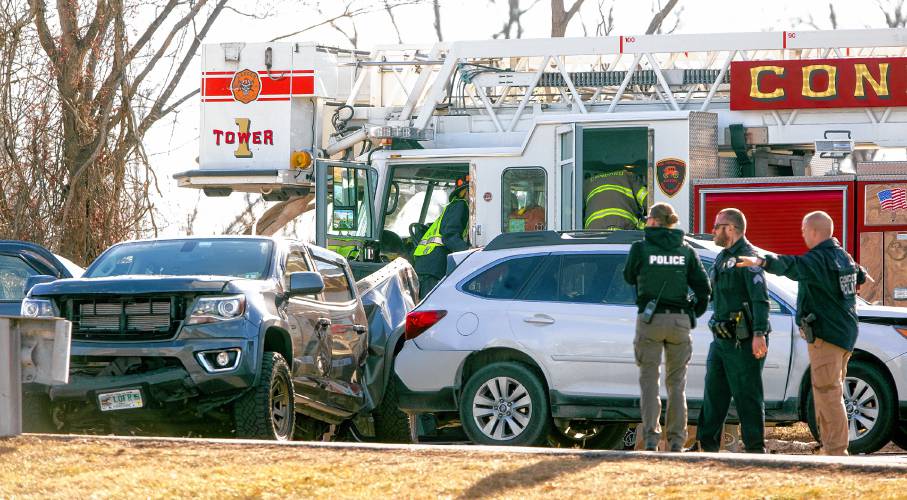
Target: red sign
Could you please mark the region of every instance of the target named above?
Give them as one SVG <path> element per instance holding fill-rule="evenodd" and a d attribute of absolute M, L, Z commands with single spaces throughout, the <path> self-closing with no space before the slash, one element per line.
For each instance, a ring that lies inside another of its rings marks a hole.
<path fill-rule="evenodd" d="M 881 107 L 907 106 L 907 58 L 849 58 L 844 59 L 791 60 L 779 61 L 743 61 L 731 63 L 731 110 L 757 110 L 811 108 Z"/>

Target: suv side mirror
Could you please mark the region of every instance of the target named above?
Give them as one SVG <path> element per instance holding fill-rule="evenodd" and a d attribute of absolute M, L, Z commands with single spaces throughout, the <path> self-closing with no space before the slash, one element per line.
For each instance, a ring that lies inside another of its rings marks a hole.
<path fill-rule="evenodd" d="M 24 293 L 27 295 L 34 285 L 52 282 L 58 279 L 57 277 L 50 275 L 33 275 L 26 278 L 24 285 Z"/>
<path fill-rule="evenodd" d="M 305 271 L 307 272 L 295 272 L 290 274 L 289 279 L 289 295 L 308 295 L 320 293 L 324 290 L 324 282 L 322 276 L 317 272 Z"/>

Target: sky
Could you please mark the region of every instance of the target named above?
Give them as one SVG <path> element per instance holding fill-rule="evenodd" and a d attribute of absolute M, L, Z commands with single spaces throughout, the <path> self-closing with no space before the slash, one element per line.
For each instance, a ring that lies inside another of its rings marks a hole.
<path fill-rule="evenodd" d="M 161 235 L 173 236 L 184 234 L 187 216 L 197 205 L 198 213 L 194 228 L 195 234 L 219 234 L 244 206 L 241 193 L 225 198 L 206 198 L 199 190 L 178 188 L 172 174 L 197 168 L 199 117 L 199 99 L 194 97 L 181 106 L 177 112 L 159 121 L 146 135 L 145 147 L 158 178 L 161 195 L 156 202 Z M 744 1 L 681 0 L 674 12 L 680 14 L 676 33 L 696 34 L 763 31 L 802 30 L 830 28 L 828 1 L 804 0 L 789 2 L 777 0 Z M 254 13 L 264 18 L 258 20 L 226 9 L 209 33 L 206 43 L 267 41 L 315 24 L 340 12 L 345 4 L 342 0 L 320 1 L 321 14 L 310 2 L 255 1 L 239 0 L 228 4 L 238 11 Z M 507 0 L 441 0 L 442 29 L 445 41 L 487 39 L 500 30 L 506 18 Z M 613 4 L 613 35 L 643 34 L 653 13 L 653 0 L 586 0 L 579 14 L 568 27 L 566 36 L 584 36 L 583 25 L 591 37 L 601 16 L 600 4 L 606 15 Z M 394 10 L 404 43 L 431 43 L 436 41 L 431 1 L 419 5 L 405 6 Z M 877 2 L 837 1 L 835 5 L 839 29 L 885 28 L 885 20 Z M 356 18 L 360 49 L 369 50 L 372 46 L 397 43 L 396 34 L 385 12 L 378 11 Z M 539 0 L 523 17 L 524 38 L 545 38 L 550 33 L 550 9 L 548 0 Z M 331 27 L 324 26 L 292 37 L 285 41 L 313 41 L 332 46 L 349 47 L 348 39 Z M 198 87 L 201 64 L 196 58 L 174 95 L 181 96 Z M 675 26 L 673 14 L 665 23 L 666 29 Z M 533 5 L 532 0 L 520 0 L 523 8 Z"/>

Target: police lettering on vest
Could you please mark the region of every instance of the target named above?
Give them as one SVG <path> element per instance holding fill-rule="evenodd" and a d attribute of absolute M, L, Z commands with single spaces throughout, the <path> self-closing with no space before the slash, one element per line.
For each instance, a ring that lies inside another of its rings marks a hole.
<path fill-rule="evenodd" d="M 686 260 L 685 256 L 681 255 L 649 255 L 649 264 L 664 265 L 686 266 Z"/>

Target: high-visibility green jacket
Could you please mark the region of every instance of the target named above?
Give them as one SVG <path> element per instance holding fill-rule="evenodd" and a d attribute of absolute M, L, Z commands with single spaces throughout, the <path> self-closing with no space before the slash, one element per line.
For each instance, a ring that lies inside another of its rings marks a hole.
<path fill-rule="evenodd" d="M 440 215 L 429 228 L 422 237 L 413 253 L 414 256 L 418 257 L 430 254 L 435 248 L 446 245 L 443 237 L 441 228 L 449 208 L 456 203 L 467 204 L 464 199 L 458 198 L 453 200 L 444 207 Z M 460 238 L 464 245 L 457 245 L 468 247 L 465 243 L 468 231 L 466 224 L 462 224 L 462 234 Z M 457 251 L 466 248 L 458 248 L 450 250 Z"/>
<path fill-rule="evenodd" d="M 467 241 L 469 210 L 467 200 L 456 198 L 445 206 L 440 215 L 423 235 L 413 253 L 414 265 L 415 270 L 419 276 L 428 275 L 440 278 L 445 274 L 447 255 L 450 253 L 465 250 L 469 248 Z"/>
<path fill-rule="evenodd" d="M 584 182 L 584 229 L 642 229 L 645 225 L 644 215 L 647 204 L 647 189 L 636 175 L 623 171 L 614 171 L 593 176 Z"/>

